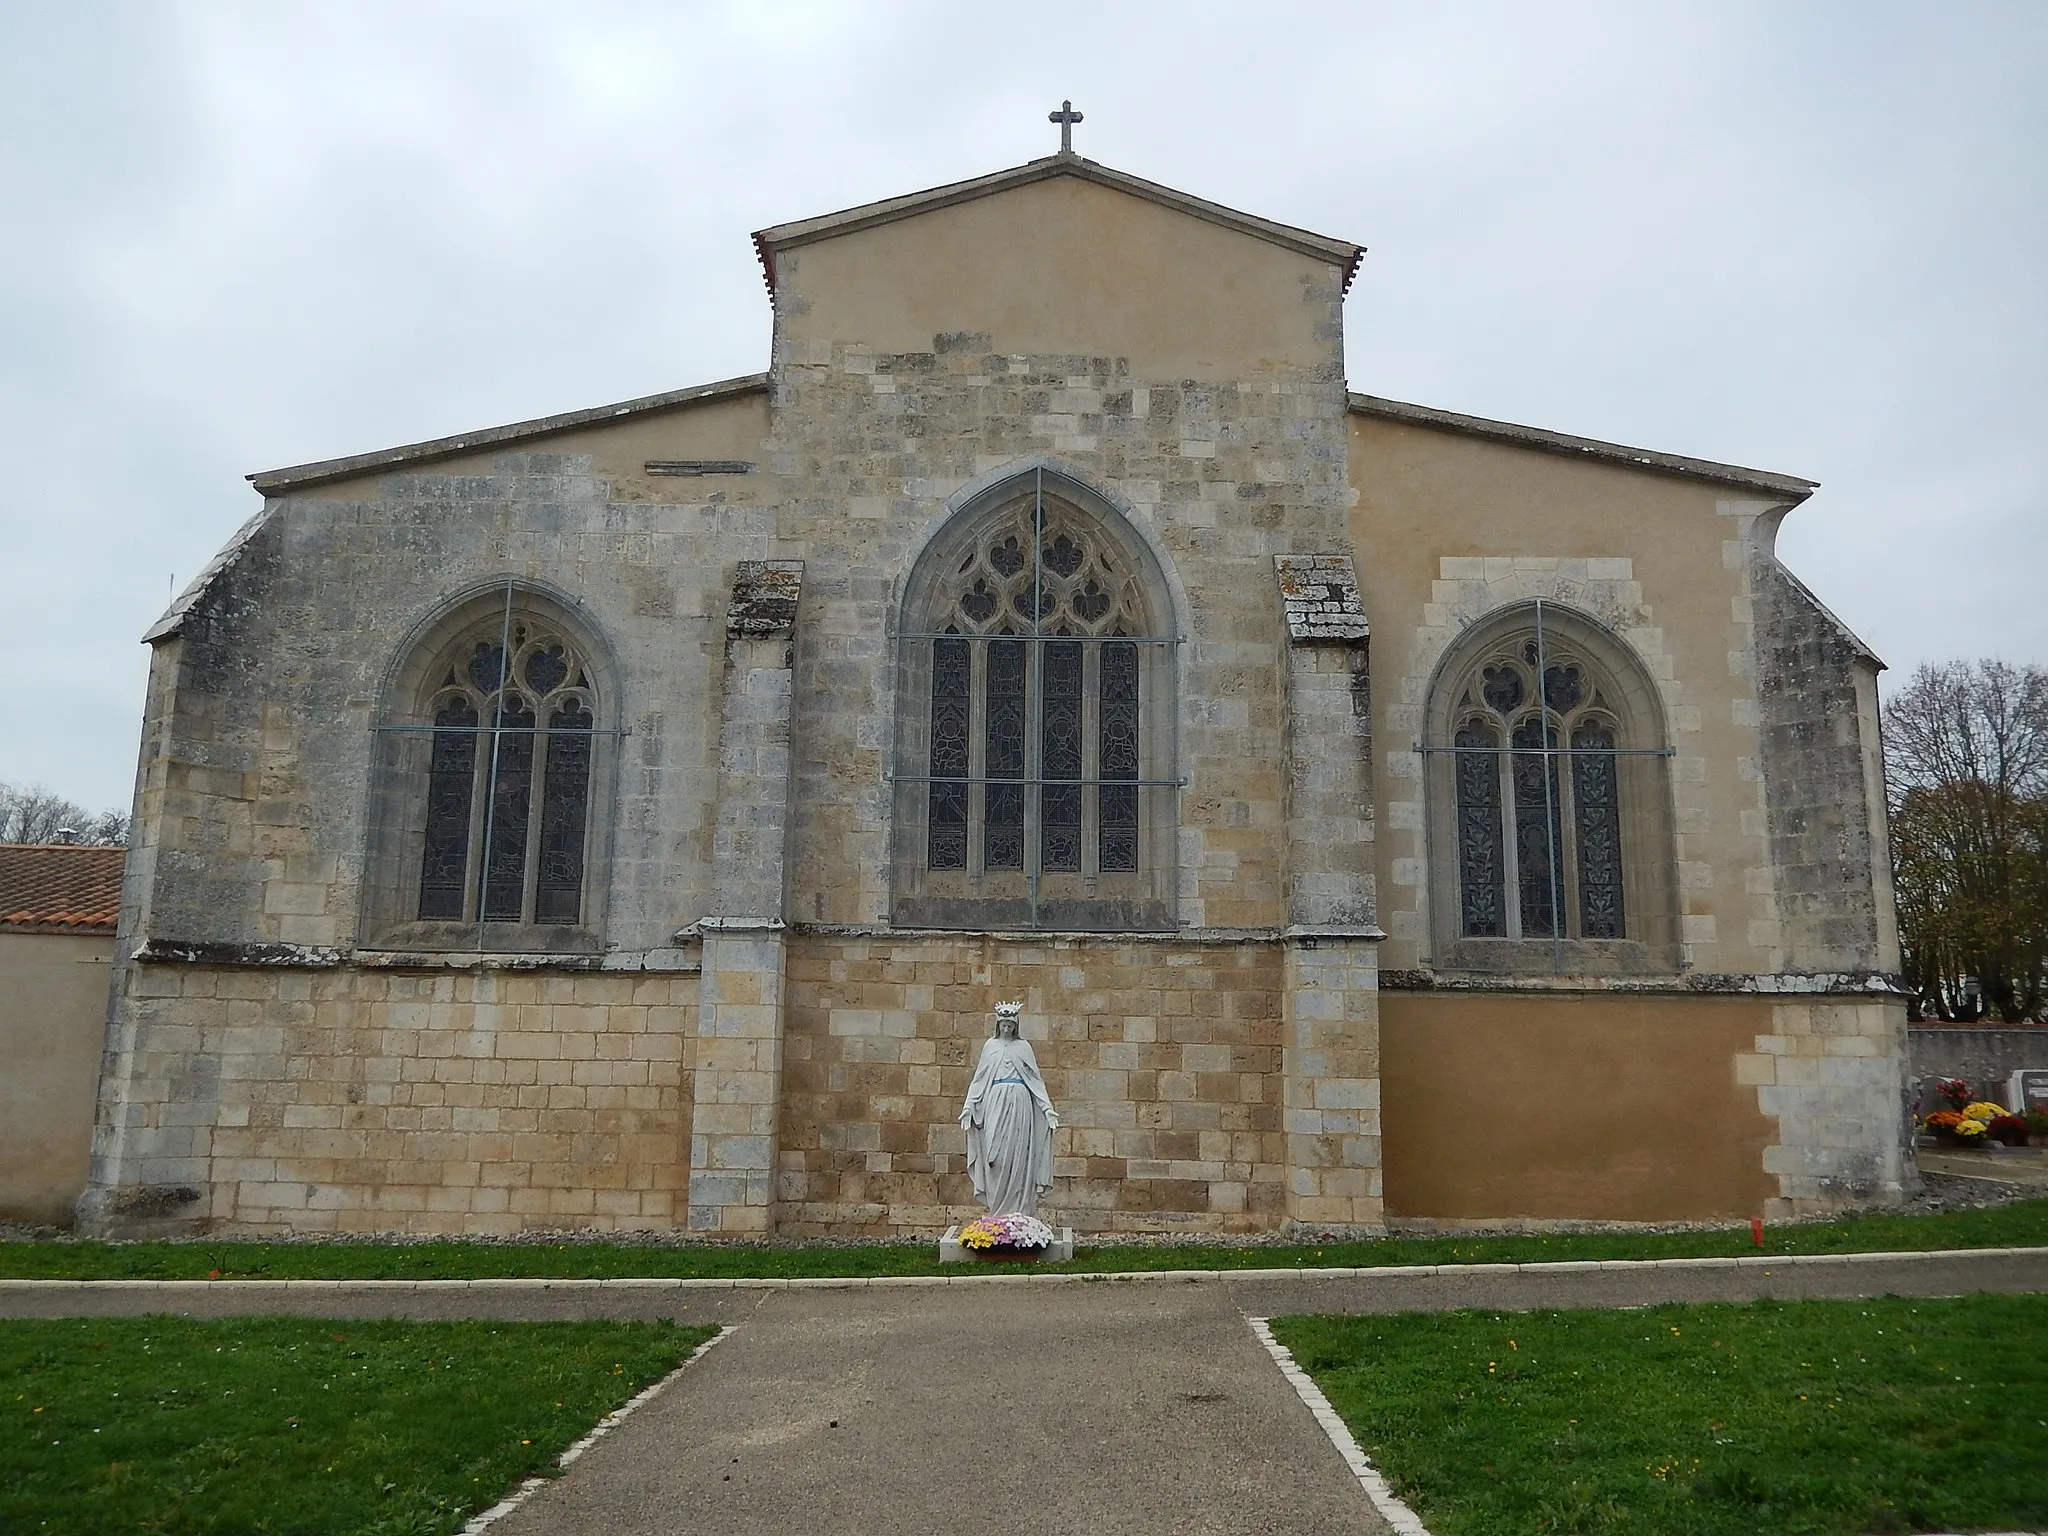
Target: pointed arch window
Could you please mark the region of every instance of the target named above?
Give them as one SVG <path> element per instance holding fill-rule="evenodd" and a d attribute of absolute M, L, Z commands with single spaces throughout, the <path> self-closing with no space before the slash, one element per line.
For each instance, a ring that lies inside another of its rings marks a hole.
<path fill-rule="evenodd" d="M 399 667 L 384 720 L 378 727 L 370 854 L 366 872 L 364 942 L 374 947 L 578 950 L 595 947 L 612 731 L 589 640 L 533 594 L 508 586 L 464 603 L 425 632 Z"/>
<path fill-rule="evenodd" d="M 903 681 L 899 720 L 896 887 L 898 921 L 926 926 L 1145 928 L 1170 926 L 1176 783 L 1171 778 L 1173 641 L 1160 631 L 1167 604 L 1152 555 L 1121 520 L 1035 473 L 1028 484 L 967 509 L 929 546 L 910 584 L 899 639 Z"/>
<path fill-rule="evenodd" d="M 506 626 L 503 634 L 474 637 L 450 661 L 431 699 L 433 726 L 416 915 L 420 920 L 574 925 L 581 916 L 596 700 L 583 660 L 559 634 L 523 618 Z"/>
<path fill-rule="evenodd" d="M 1433 837 L 1432 883 L 1440 963 L 1453 968 L 1660 970 L 1676 963 L 1673 872 L 1668 816 L 1667 760 L 1656 691 L 1640 664 L 1618 638 L 1581 616 L 1543 601 L 1481 621 L 1446 661 L 1431 694 L 1429 758 Z"/>

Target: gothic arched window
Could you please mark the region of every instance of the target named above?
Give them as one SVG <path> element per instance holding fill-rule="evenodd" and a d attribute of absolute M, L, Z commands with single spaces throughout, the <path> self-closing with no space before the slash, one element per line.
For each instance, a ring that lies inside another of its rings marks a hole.
<path fill-rule="evenodd" d="M 1168 605 L 1152 554 L 1115 511 L 1095 505 L 1064 477 L 1038 474 L 969 505 L 927 548 L 909 585 L 899 633 L 902 667 L 897 807 L 896 910 L 899 923 L 948 927 L 1157 928 L 1171 926 L 1174 795 L 1172 776 L 1173 639 L 1164 632 Z"/>
<path fill-rule="evenodd" d="M 1546 602 L 1482 620 L 1447 657 L 1431 694 L 1429 756 L 1439 963 L 1451 968 L 1606 970 L 1660 969 L 1674 963 L 1666 745 L 1655 690 L 1626 645 L 1591 621 Z"/>
<path fill-rule="evenodd" d="M 594 924 L 597 809 L 602 792 L 603 705 L 588 644 L 541 606 L 501 588 L 433 627 L 401 669 L 389 718 L 379 729 L 379 777 L 369 902 L 369 941 L 402 947 L 581 948 Z"/>

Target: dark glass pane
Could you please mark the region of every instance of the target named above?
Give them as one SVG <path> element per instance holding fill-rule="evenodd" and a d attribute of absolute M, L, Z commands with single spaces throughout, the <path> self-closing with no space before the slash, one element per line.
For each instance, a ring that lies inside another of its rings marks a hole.
<path fill-rule="evenodd" d="M 486 920 L 516 922 L 523 919 L 523 894 L 534 753 L 534 713 L 522 695 L 508 695 L 497 717 L 503 733 L 496 738 L 495 778 L 490 788 L 490 815 L 486 828 L 483 910 Z"/>
<path fill-rule="evenodd" d="M 1499 758 L 1494 752 L 1472 751 L 1458 753 L 1455 758 L 1457 829 L 1462 933 L 1470 937 L 1502 937 L 1506 935 L 1503 883 L 1504 836 L 1500 802 Z M 1468 749 L 1497 747 L 1499 738 L 1487 728 L 1469 724 L 1458 732 L 1454 744 Z"/>
<path fill-rule="evenodd" d="M 1072 577 L 1079 569 L 1084 559 L 1084 552 L 1067 534 L 1061 533 L 1048 543 L 1043 549 L 1043 564 L 1062 578 Z"/>
<path fill-rule="evenodd" d="M 1041 773 L 1046 780 L 1078 780 L 1082 773 L 1083 647 L 1076 642 L 1046 644 L 1043 655 L 1043 714 L 1041 738 Z M 1040 816 L 1041 866 L 1044 870 L 1078 872 L 1081 867 L 1081 785 L 1048 782 L 1042 787 Z"/>
<path fill-rule="evenodd" d="M 1586 724 L 1574 731 L 1573 746 L 1582 750 L 1572 761 L 1582 937 L 1590 938 L 1622 938 L 1625 930 L 1617 766 L 1612 730 L 1602 725 Z"/>
<path fill-rule="evenodd" d="M 960 609 L 963 615 L 974 623 L 984 623 L 996 613 L 1000 601 L 995 593 L 989 589 L 985 581 L 978 578 L 971 589 L 960 599 Z"/>
<path fill-rule="evenodd" d="M 476 710 L 465 698 L 446 702 L 435 716 L 427 790 L 425 831 L 418 910 L 421 919 L 462 921 L 478 739 Z"/>
<path fill-rule="evenodd" d="M 1521 932 L 1524 937 L 1552 937 L 1558 934 L 1557 856 L 1561 843 L 1561 788 L 1554 759 L 1532 751 L 1511 756 Z M 1511 745 L 1517 748 L 1538 748 L 1557 745 L 1555 732 L 1545 730 L 1533 719 L 1514 728 Z"/>
<path fill-rule="evenodd" d="M 569 665 L 561 646 L 548 647 L 529 656 L 525 664 L 526 681 L 535 691 L 544 695 L 553 692 L 568 677 Z"/>
<path fill-rule="evenodd" d="M 989 564 L 1003 577 L 1015 576 L 1023 567 L 1025 559 L 1019 539 L 1013 534 L 993 546 L 989 553 Z"/>
<path fill-rule="evenodd" d="M 1138 646 L 1115 641 L 1101 646 L 1099 698 L 1098 776 L 1105 781 L 1135 780 L 1139 773 L 1139 681 Z M 1098 791 L 1098 868 L 1104 872 L 1135 871 L 1138 867 L 1136 786 L 1105 782 Z"/>
<path fill-rule="evenodd" d="M 1024 790 L 1021 783 L 1005 784 L 1003 780 L 1022 780 L 1025 771 L 1026 729 L 1027 644 L 1019 639 L 999 639 L 988 643 L 985 754 L 984 868 L 993 869 L 1023 869 Z"/>
<path fill-rule="evenodd" d="M 1088 623 L 1095 623 L 1107 616 L 1112 605 L 1112 598 L 1091 577 L 1071 599 L 1071 606 L 1077 618 Z"/>
<path fill-rule="evenodd" d="M 1483 673 L 1481 692 L 1486 703 L 1490 708 L 1503 713 L 1511 712 L 1521 703 L 1524 696 L 1524 684 L 1520 673 L 1511 666 L 1488 667 Z"/>
<path fill-rule="evenodd" d="M 471 682 L 481 691 L 487 694 L 495 691 L 503 684 L 505 671 L 505 652 L 503 647 L 494 642 L 478 642 L 467 669 Z"/>
<path fill-rule="evenodd" d="M 1051 591 L 1044 588 L 1027 585 L 1019 590 L 1011 600 L 1013 608 L 1018 615 L 1028 620 L 1035 618 L 1043 619 L 1053 613 L 1059 604 Z"/>
<path fill-rule="evenodd" d="M 1547 667 L 1544 679 L 1544 694 L 1546 705 L 1561 714 L 1568 713 L 1581 703 L 1585 693 L 1583 676 L 1580 667 L 1572 664 L 1559 664 Z"/>
<path fill-rule="evenodd" d="M 552 713 L 549 724 L 536 891 L 535 921 L 547 923 L 574 923 L 579 921 L 587 809 L 593 744 L 593 716 L 581 704 L 572 702 Z"/>
<path fill-rule="evenodd" d="M 934 780 L 952 778 L 962 782 L 931 783 L 928 816 L 928 867 L 935 870 L 965 870 L 967 862 L 968 790 L 971 662 L 969 642 L 963 639 L 935 640 L 933 649 L 929 772 Z"/>

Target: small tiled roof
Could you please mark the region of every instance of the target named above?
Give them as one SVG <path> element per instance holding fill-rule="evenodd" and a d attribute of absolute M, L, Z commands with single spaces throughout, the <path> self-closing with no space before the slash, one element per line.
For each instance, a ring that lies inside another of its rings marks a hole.
<path fill-rule="evenodd" d="M 115 932 L 120 906 L 125 847 L 70 845 L 0 844 L 0 930 L 111 935 Z"/>

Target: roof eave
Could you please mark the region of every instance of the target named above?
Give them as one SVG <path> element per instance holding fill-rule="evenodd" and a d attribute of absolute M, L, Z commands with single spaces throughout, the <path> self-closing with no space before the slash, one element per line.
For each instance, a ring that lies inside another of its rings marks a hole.
<path fill-rule="evenodd" d="M 1258 217 L 1108 167 L 1073 154 L 1057 154 L 980 177 L 759 230 L 753 237 L 771 295 L 776 291 L 775 253 L 894 222 L 1058 176 L 1072 176 L 1133 195 L 1258 239 L 1326 261 L 1342 269 L 1344 287 L 1348 289 L 1364 253 L 1364 247 Z"/>
<path fill-rule="evenodd" d="M 423 464 L 484 448 L 501 446 L 715 399 L 765 391 L 768 386 L 767 374 L 752 374 L 718 382 L 347 457 L 255 473 L 246 477 L 258 492 L 273 495 L 366 474 Z"/>
<path fill-rule="evenodd" d="M 1805 501 L 1818 487 L 1818 483 L 1799 477 L 1580 437 L 1525 425 L 1466 415 L 1354 392 L 1348 395 L 1349 408 L 1357 413 L 1554 454 L 1756 492 L 1789 506 Z"/>

